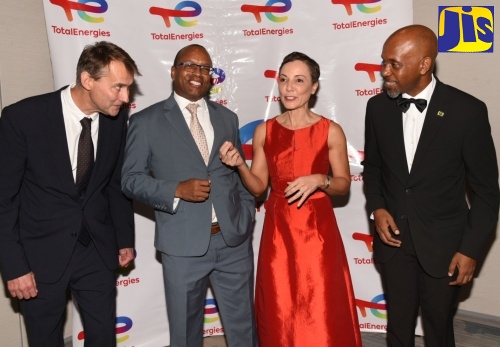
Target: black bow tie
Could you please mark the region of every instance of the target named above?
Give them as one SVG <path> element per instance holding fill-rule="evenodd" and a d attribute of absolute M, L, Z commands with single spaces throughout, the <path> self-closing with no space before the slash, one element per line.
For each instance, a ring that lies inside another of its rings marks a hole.
<path fill-rule="evenodd" d="M 398 106 L 402 111 L 404 114 L 409 108 L 411 103 L 414 103 L 419 112 L 423 112 L 427 105 L 427 101 L 424 99 L 403 98 L 402 98 L 400 98 L 396 100 Z"/>

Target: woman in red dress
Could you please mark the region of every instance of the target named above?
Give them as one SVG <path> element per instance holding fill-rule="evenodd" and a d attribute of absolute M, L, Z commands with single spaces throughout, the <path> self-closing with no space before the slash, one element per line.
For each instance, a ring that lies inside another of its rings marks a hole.
<path fill-rule="evenodd" d="M 350 187 L 350 175 L 345 134 L 338 124 L 311 111 L 308 102 L 318 89 L 320 70 L 318 64 L 305 54 L 294 52 L 284 58 L 279 71 L 279 89 L 281 101 L 287 111 L 261 124 L 256 128 L 253 140 L 253 159 L 251 170 L 230 142 L 226 142 L 220 149 L 221 160 L 226 164 L 237 168 L 246 187 L 254 196 L 259 196 L 270 186 L 270 193 L 265 205 L 266 212 L 258 260 L 256 287 L 256 311 L 259 347 L 290 347 L 294 346 L 335 347 L 361 347 L 361 340 L 353 290 L 347 260 L 331 202 L 330 196 L 347 194 Z"/>

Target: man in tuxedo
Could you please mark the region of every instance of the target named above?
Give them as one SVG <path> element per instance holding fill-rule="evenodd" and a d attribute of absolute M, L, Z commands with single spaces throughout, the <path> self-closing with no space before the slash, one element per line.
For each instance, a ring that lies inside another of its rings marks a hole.
<path fill-rule="evenodd" d="M 414 332 L 419 308 L 421 308 L 426 346 L 454 346 L 453 320 L 459 288 L 472 280 L 477 260 L 483 257 L 498 219 L 499 195 L 497 161 L 485 104 L 471 95 L 440 82 L 433 74 L 437 50 L 437 37 L 429 28 L 419 25 L 412 25 L 396 30 L 384 43 L 382 54 L 382 72 L 385 92 L 370 99 L 366 108 L 364 178 L 368 212 L 372 214 L 375 229 L 374 256 L 380 263 L 388 313 L 387 346 L 414 346 Z M 470 186 L 469 205 L 466 200 L 466 183 Z"/>
<path fill-rule="evenodd" d="M 128 265 L 134 258 L 133 212 L 131 202 L 121 193 L 120 178 L 126 135 L 127 114 L 121 107 L 129 101 L 129 89 L 139 71 L 135 63 L 123 49 L 109 42 L 99 42 L 85 47 L 77 64 L 76 82 L 55 92 L 28 98 L 4 108 L 0 123 L 0 270 L 11 295 L 18 298 L 25 321 L 30 347 L 62 347 L 64 315 L 68 287 L 78 304 L 85 331 L 85 346 L 112 346 L 116 344 L 115 327 L 116 267 Z"/>
<path fill-rule="evenodd" d="M 255 212 L 255 202 L 250 193 L 244 188 L 237 172 L 233 168 L 223 165 L 218 156 L 218 150 L 225 141 L 232 141 L 241 150 L 237 116 L 225 107 L 209 100 L 206 96 L 211 85 L 212 60 L 204 47 L 195 44 L 184 47 L 177 53 L 170 71 L 173 82 L 173 92 L 170 97 L 151 106 L 131 117 L 125 153 L 125 159 L 122 174 L 122 189 L 127 196 L 154 207 L 156 220 L 155 248 L 161 253 L 167 310 L 171 337 L 170 346 L 202 346 L 204 305 L 209 279 L 216 298 L 228 345 L 242 347 L 256 345 L 255 328 L 253 310 L 253 254 L 251 237 Z"/>

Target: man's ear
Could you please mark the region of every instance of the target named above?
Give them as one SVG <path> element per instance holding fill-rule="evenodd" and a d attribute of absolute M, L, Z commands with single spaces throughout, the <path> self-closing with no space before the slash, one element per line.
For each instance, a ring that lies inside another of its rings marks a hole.
<path fill-rule="evenodd" d="M 171 69 L 170 74 L 171 72 L 171 79 L 174 80 L 175 78 L 176 70 L 174 66 L 172 66 Z"/>
<path fill-rule="evenodd" d="M 424 75 L 428 73 L 432 66 L 432 60 L 430 57 L 426 57 L 422 59 L 420 63 L 420 71 L 421 75 Z"/>
<path fill-rule="evenodd" d="M 83 71 L 80 76 L 80 80 L 82 85 L 84 89 L 88 90 L 92 89 L 93 85 L 93 84 L 95 81 L 90 75 L 87 71 Z"/>

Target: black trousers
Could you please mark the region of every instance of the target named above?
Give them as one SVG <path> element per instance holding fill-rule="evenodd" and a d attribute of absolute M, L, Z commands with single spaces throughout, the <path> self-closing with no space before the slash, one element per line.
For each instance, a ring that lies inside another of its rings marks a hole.
<path fill-rule="evenodd" d="M 24 318 L 30 347 L 64 347 L 63 330 L 67 300 L 67 293 L 68 287 L 78 305 L 84 328 L 85 346 L 100 347 L 116 346 L 115 320 L 116 314 L 116 273 L 106 268 L 92 241 L 86 248 L 78 242 L 66 270 L 60 279 L 54 283 L 43 283 L 37 282 L 38 296 L 28 300 L 20 300 L 21 308 Z"/>
<path fill-rule="evenodd" d="M 449 285 L 455 277 L 432 278 L 422 268 L 416 255 L 409 230 L 403 236 L 402 246 L 389 261 L 381 265 L 381 273 L 386 299 L 388 316 L 387 343 L 389 347 L 414 347 L 416 322 L 419 310 L 421 308 L 425 347 L 455 347 L 453 323 L 453 317 L 456 311 L 456 307 L 459 287 Z"/>

